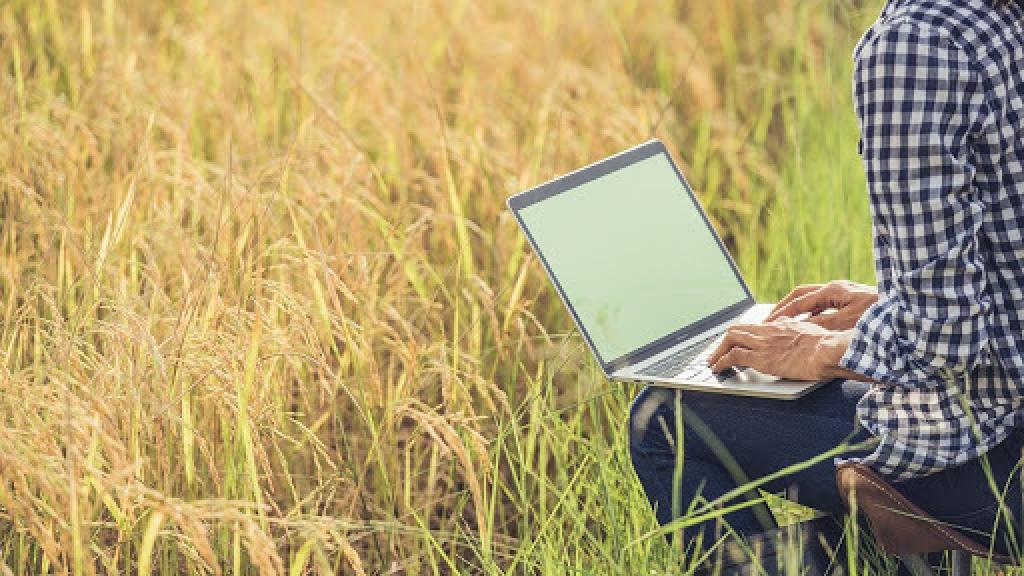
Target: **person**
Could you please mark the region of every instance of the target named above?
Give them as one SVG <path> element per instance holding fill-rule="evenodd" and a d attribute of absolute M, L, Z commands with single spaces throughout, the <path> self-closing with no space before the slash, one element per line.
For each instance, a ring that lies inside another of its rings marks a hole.
<path fill-rule="evenodd" d="M 787 378 L 830 381 L 798 401 L 758 399 L 647 387 L 633 401 L 629 422 L 630 451 L 635 471 L 661 525 L 688 513 L 701 521 L 680 531 L 687 544 L 700 537 L 706 546 L 729 534 L 751 537 L 772 527 L 770 516 L 735 493 L 746 481 L 763 478 L 760 489 L 787 494 L 825 514 L 816 529 L 836 536 L 834 520 L 845 512 L 834 478 L 836 461 L 855 460 L 875 469 L 901 493 L 938 520 L 959 527 L 1003 553 L 1019 552 L 1022 495 L 1018 467 L 1024 445 L 1024 188 L 1024 3 L 1012 0 L 890 0 L 854 50 L 854 97 L 871 211 L 877 287 L 842 280 L 798 287 L 779 302 L 765 324 L 732 326 L 709 360 L 715 372 L 744 367 Z M 839 445 L 851 448 L 836 458 L 821 458 Z M 700 515 L 713 502 L 722 513 Z"/>

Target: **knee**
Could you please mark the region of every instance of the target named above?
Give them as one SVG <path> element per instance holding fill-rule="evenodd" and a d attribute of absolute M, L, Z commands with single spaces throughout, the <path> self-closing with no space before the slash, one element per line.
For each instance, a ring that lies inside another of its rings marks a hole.
<path fill-rule="evenodd" d="M 674 421 L 674 406 L 673 402 L 677 391 L 659 387 L 646 386 L 631 404 L 628 425 L 628 433 L 630 450 L 634 460 L 640 451 L 645 453 L 665 447 L 671 448 L 673 444 L 671 439 L 665 437 L 666 431 L 672 429 L 667 427 Z"/>

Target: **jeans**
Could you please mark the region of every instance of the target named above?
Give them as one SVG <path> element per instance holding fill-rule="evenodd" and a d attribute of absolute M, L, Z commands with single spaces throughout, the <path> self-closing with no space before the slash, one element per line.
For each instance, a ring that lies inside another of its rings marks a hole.
<path fill-rule="evenodd" d="M 715 500 L 751 480 L 756 480 L 810 459 L 843 443 L 870 441 L 870 435 L 856 424 L 855 405 L 869 385 L 852 381 L 834 381 L 797 400 L 789 401 L 729 396 L 648 386 L 635 398 L 630 411 L 629 436 L 633 467 L 662 526 L 695 506 Z M 995 531 L 997 503 L 980 459 L 924 477 L 896 483 L 892 486 L 939 521 L 947 522 L 987 545 L 994 538 L 996 551 L 1007 553 L 1005 520 Z M 833 539 L 838 532 L 836 520 L 846 511 L 836 485 L 833 459 L 826 459 L 803 469 L 769 481 L 759 486 L 768 492 L 785 493 L 789 498 L 826 514 L 826 519 L 815 521 L 824 538 Z M 1024 447 L 1024 431 L 1018 430 L 985 456 L 1000 489 L 1010 483 L 1005 501 L 1016 527 L 1020 526 L 1022 503 L 1019 472 L 1015 468 Z M 764 506 L 736 510 L 723 517 L 728 526 L 741 536 L 752 536 L 775 526 Z M 721 522 L 713 518 L 682 531 L 686 541 L 703 534 L 705 545 L 722 529 Z M 682 444 L 682 462 L 677 462 L 675 449 Z M 722 505 L 742 503 L 743 495 Z M 673 484 L 679 497 L 673 504 Z M 861 447 L 862 455 L 872 448 Z M 843 456 L 857 456 L 857 450 Z M 680 464 L 682 473 L 674 475 Z M 677 421 L 677 407 L 682 411 Z"/>

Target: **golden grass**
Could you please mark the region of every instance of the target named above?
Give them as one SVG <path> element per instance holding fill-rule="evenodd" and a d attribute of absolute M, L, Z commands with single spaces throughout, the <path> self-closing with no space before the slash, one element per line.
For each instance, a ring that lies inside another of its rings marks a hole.
<path fill-rule="evenodd" d="M 629 469 L 622 429 L 631 390 L 600 379 L 503 204 L 506 195 L 651 137 L 660 136 L 672 147 L 761 296 L 773 298 L 795 281 L 842 276 L 870 278 L 870 248 L 848 91 L 848 55 L 860 28 L 878 7 L 841 2 L 774 0 L 571 2 L 352 2 L 253 0 L 162 2 L 10 0 L 0 5 L 0 535 L 5 574 L 190 573 L 644 573 L 682 570 L 681 555 L 656 539 L 638 540 L 655 522 Z"/>

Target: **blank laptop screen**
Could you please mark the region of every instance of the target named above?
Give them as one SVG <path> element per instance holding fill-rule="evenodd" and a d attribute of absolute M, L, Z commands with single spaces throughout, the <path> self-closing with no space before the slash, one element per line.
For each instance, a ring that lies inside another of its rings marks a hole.
<path fill-rule="evenodd" d="M 519 215 L 603 361 L 613 361 L 667 335 L 748 298 L 747 293 L 694 201 L 665 154 L 657 154 L 518 210 Z"/>

